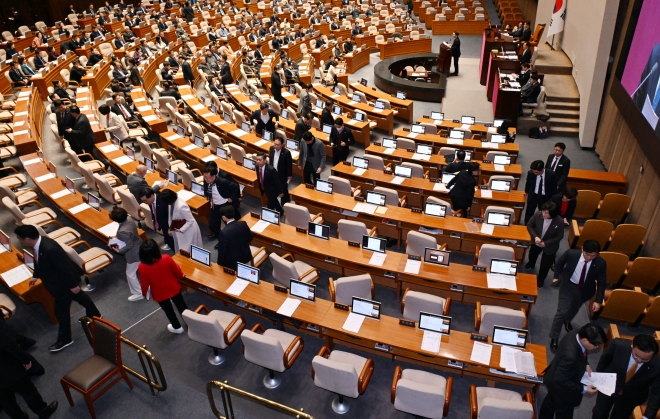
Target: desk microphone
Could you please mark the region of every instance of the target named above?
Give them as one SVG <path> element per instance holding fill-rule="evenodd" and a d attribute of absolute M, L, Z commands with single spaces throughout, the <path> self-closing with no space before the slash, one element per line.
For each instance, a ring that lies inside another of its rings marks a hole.
<path fill-rule="evenodd" d="M 506 55 L 504 51 L 503 46 L 501 46 L 501 50 L 503 55 Z"/>
<path fill-rule="evenodd" d="M 643 79 L 635 90 L 631 95 L 632 98 L 641 87 L 645 82 L 657 68 L 658 67 L 658 63 L 656 62 L 651 69 L 647 76 Z"/>

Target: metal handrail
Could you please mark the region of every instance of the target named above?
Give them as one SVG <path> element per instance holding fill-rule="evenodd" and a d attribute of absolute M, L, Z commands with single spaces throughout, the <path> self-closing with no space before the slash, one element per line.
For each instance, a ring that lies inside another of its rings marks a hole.
<path fill-rule="evenodd" d="M 230 394 L 233 393 L 246 398 L 251 401 L 256 402 L 299 419 L 316 419 L 308 413 L 303 412 L 303 407 L 299 410 L 290 407 L 256 395 L 245 391 L 227 384 L 227 381 L 223 382 L 213 380 L 207 383 L 207 394 L 212 411 L 216 418 L 221 419 L 235 419 Z M 222 416 L 215 403 L 213 392 L 213 387 L 217 387 L 221 393 L 225 416 Z"/>
<path fill-rule="evenodd" d="M 157 392 L 164 392 L 167 388 L 167 384 L 160 362 L 151 352 L 147 350 L 146 345 L 141 346 L 123 336 L 120 335 L 121 342 L 137 352 L 142 368 L 144 375 L 123 364 L 124 369 L 129 373 L 147 384 L 150 388 L 151 394 L 155 397 Z M 79 319 L 89 343 L 93 348 L 93 338 L 90 327 L 92 319 L 86 316 Z"/>

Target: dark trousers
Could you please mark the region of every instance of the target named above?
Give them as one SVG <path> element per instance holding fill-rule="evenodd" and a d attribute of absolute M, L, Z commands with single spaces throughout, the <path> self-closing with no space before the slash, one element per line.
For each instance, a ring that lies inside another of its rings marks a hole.
<path fill-rule="evenodd" d="M 568 404 L 562 399 L 560 395 L 556 395 L 549 391 L 544 399 L 540 408 L 538 419 L 573 419 L 574 406 Z"/>
<path fill-rule="evenodd" d="M 539 254 L 541 254 L 541 261 L 539 269 L 537 276 L 537 286 L 542 287 L 549 271 L 555 259 L 555 254 L 546 254 L 541 247 L 532 244 L 529 249 L 529 265 L 535 266 Z"/>
<path fill-rule="evenodd" d="M 287 179 L 285 178 L 280 180 L 282 188 L 283 196 L 281 199 L 281 204 L 282 206 L 286 203 L 290 201 L 290 195 L 289 195 Z"/>
<path fill-rule="evenodd" d="M 592 419 L 628 419 L 632 414 L 635 408 L 639 404 L 630 400 L 630 395 L 626 395 L 624 389 L 624 394 L 620 395 L 616 393 L 611 396 L 598 392 L 596 403 L 594 407 Z"/>
<path fill-rule="evenodd" d="M 58 340 L 60 342 L 69 342 L 72 340 L 71 333 L 71 327 L 70 310 L 71 302 L 75 301 L 86 309 L 86 316 L 91 317 L 101 315 L 98 309 L 92 300 L 85 292 L 81 290 L 76 294 L 70 292 L 55 296 L 54 313 L 59 323 Z"/>
<path fill-rule="evenodd" d="M 579 287 L 568 279 L 567 279 L 560 285 L 557 310 L 551 327 L 550 334 L 550 339 L 558 339 L 560 334 L 562 325 L 566 322 L 570 322 L 575 316 L 583 304 L 582 291 L 577 288 Z"/>
<path fill-rule="evenodd" d="M 315 185 L 315 181 L 320 178 L 320 174 L 317 174 L 316 171 L 312 165 L 311 162 L 307 161 L 303 169 L 303 183 Z"/>
<path fill-rule="evenodd" d="M 11 419 L 23 419 L 26 417 L 25 413 L 16 402 L 15 394 L 17 394 L 21 396 L 32 411 L 38 415 L 47 408 L 47 405 L 30 379 L 28 374 L 25 374 L 11 385 L 6 387 L 0 388 L 0 404 L 4 409 Z"/>
<path fill-rule="evenodd" d="M 222 205 L 215 205 L 210 208 L 209 225 L 209 229 L 212 234 L 218 237 L 221 229 L 222 219 L 221 213 L 222 209 L 227 206 L 231 206 L 230 202 Z M 240 214 L 236 214 L 237 218 L 240 218 Z"/>
<path fill-rule="evenodd" d="M 165 313 L 173 328 L 178 329 L 181 327 L 181 323 L 180 323 L 172 305 L 172 303 L 176 306 L 180 314 L 188 308 L 181 294 L 180 293 L 170 298 L 159 302 L 158 303 Z"/>
<path fill-rule="evenodd" d="M 349 154 L 349 147 L 343 147 L 339 146 L 333 148 L 333 166 L 337 165 L 340 162 L 345 161 Z"/>
<path fill-rule="evenodd" d="M 458 56 L 453 56 L 453 60 L 454 70 L 453 74 L 458 75 L 459 69 L 459 64 L 458 66 L 459 58 Z"/>
<path fill-rule="evenodd" d="M 285 213 L 282 207 L 282 206 L 277 198 L 278 197 L 273 198 L 267 197 L 267 203 L 266 207 L 269 209 L 277 211 L 281 214 Z"/>
<path fill-rule="evenodd" d="M 170 236 L 168 227 L 163 227 L 165 228 L 161 228 L 161 230 L 163 234 L 165 244 L 166 244 L 173 250 L 175 249 L 173 236 Z"/>
<path fill-rule="evenodd" d="M 525 216 L 524 225 L 527 225 L 529 221 L 536 211 L 540 209 L 543 204 L 550 200 L 551 195 L 546 195 L 528 194 L 526 211 Z"/>

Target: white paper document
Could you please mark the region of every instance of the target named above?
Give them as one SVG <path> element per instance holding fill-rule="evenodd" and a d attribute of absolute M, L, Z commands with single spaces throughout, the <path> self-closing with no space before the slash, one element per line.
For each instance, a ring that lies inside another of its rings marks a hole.
<path fill-rule="evenodd" d="M 191 94 L 186 94 L 188 95 L 183 95 L 180 97 L 184 100 L 190 100 L 194 98 L 195 97 Z"/>
<path fill-rule="evenodd" d="M 250 283 L 249 281 L 238 278 L 235 279 L 235 280 L 226 291 L 226 293 L 237 296 L 241 296 L 240 295 Z"/>
<path fill-rule="evenodd" d="M 32 279 L 32 272 L 28 269 L 26 265 L 22 264 L 12 269 L 7 271 L 0 274 L 6 283 L 8 287 L 12 287 L 28 279 Z"/>
<path fill-rule="evenodd" d="M 35 158 L 33 159 L 27 160 L 23 162 L 23 166 L 25 166 L 33 164 L 40 163 L 42 162 L 40 158 Z"/>
<path fill-rule="evenodd" d="M 121 166 L 128 164 L 133 162 L 133 161 L 130 157 L 126 156 L 122 156 L 118 158 L 116 158 L 112 160 L 116 165 Z"/>
<path fill-rule="evenodd" d="M 383 155 L 384 154 L 390 155 L 394 153 L 395 149 L 396 148 L 387 148 L 383 151 Z"/>
<path fill-rule="evenodd" d="M 202 104 L 196 104 L 191 107 L 192 109 L 197 111 L 200 110 L 204 109 L 206 107 Z"/>
<path fill-rule="evenodd" d="M 489 273 L 487 275 L 487 282 L 488 288 L 493 289 L 506 289 L 515 291 L 517 290 L 516 281 L 516 277 L 512 275 L 497 274 Z"/>
<path fill-rule="evenodd" d="M 251 101 L 253 100 L 249 100 L 241 103 L 243 104 L 243 105 L 247 107 L 255 105 L 255 102 Z"/>
<path fill-rule="evenodd" d="M 361 326 L 366 316 L 350 312 L 345 322 L 341 328 L 350 332 L 358 333 Z"/>
<path fill-rule="evenodd" d="M 58 199 L 65 196 L 70 195 L 71 195 L 71 193 L 68 189 L 64 189 L 62 190 L 57 192 L 50 195 L 51 198 L 54 199 Z"/>
<path fill-rule="evenodd" d="M 443 335 L 437 332 L 428 331 L 424 331 L 421 347 L 422 350 L 434 353 L 439 353 L 440 346 L 441 342 L 441 336 Z"/>
<path fill-rule="evenodd" d="M 230 132 L 230 134 L 237 137 L 241 137 L 248 133 L 247 132 L 242 130 L 243 129 L 238 129 Z"/>
<path fill-rule="evenodd" d="M 506 169 L 505 170 L 505 165 L 498 164 L 494 164 L 494 167 L 496 171 L 504 172 Z"/>
<path fill-rule="evenodd" d="M 148 115 L 143 117 L 144 121 L 148 122 L 152 122 L 157 120 L 158 118 L 157 116 L 153 115 Z"/>
<path fill-rule="evenodd" d="M 260 220 L 251 227 L 251 231 L 255 232 L 256 233 L 262 233 L 271 223 L 268 222 L 263 220 Z"/>
<path fill-rule="evenodd" d="M 118 249 L 121 249 L 126 246 L 126 243 L 114 237 L 110 239 L 108 243 L 109 246 L 117 245 Z"/>
<path fill-rule="evenodd" d="M 378 266 L 382 266 L 386 258 L 386 254 L 384 253 L 374 252 L 368 263 L 371 265 Z"/>
<path fill-rule="evenodd" d="M 23 121 L 20 121 L 13 123 L 13 126 L 14 128 L 23 126 L 25 123 L 24 119 Z"/>
<path fill-rule="evenodd" d="M 116 237 L 119 226 L 119 223 L 115 222 L 112 222 L 98 229 L 98 231 L 108 237 Z"/>
<path fill-rule="evenodd" d="M 508 346 L 501 346 L 501 350 L 500 367 L 505 369 L 506 371 L 527 376 L 537 376 L 536 371 L 534 357 L 531 352 L 527 352 Z"/>
<path fill-rule="evenodd" d="M 186 151 L 190 151 L 198 147 L 194 144 L 190 144 L 182 148 L 182 150 Z"/>
<path fill-rule="evenodd" d="M 138 106 L 137 108 L 139 112 L 146 112 L 152 110 L 152 107 L 147 105 L 145 106 Z"/>
<path fill-rule="evenodd" d="M 416 260 L 408 259 L 405 266 L 404 271 L 405 273 L 418 274 L 420 270 L 421 266 L 421 260 Z"/>
<path fill-rule="evenodd" d="M 490 190 L 480 190 L 480 194 L 482 198 L 492 198 L 492 191 Z"/>
<path fill-rule="evenodd" d="M 499 144 L 498 143 L 486 142 L 482 142 L 482 146 L 483 148 L 487 148 L 498 149 L 499 148 Z"/>
<path fill-rule="evenodd" d="M 210 155 L 203 158 L 202 161 L 206 162 L 215 161 L 217 157 L 213 155 Z"/>
<path fill-rule="evenodd" d="M 449 189 L 442 183 L 439 182 L 434 184 L 433 189 L 434 191 L 438 191 L 447 192 Z"/>
<path fill-rule="evenodd" d="M 412 156 L 412 158 L 416 160 L 429 161 L 431 156 L 427 154 L 414 153 Z"/>
<path fill-rule="evenodd" d="M 35 181 L 38 183 L 51 179 L 56 178 L 56 174 L 52 173 L 48 173 L 48 174 L 40 176 L 35 178 Z"/>
<path fill-rule="evenodd" d="M 260 147 L 270 142 L 266 141 L 268 140 L 261 139 L 255 143 L 255 146 Z"/>
<path fill-rule="evenodd" d="M 486 365 L 489 365 L 492 351 L 492 345 L 479 342 L 475 341 L 473 347 L 470 359 L 472 361 Z"/>
<path fill-rule="evenodd" d="M 450 145 L 463 145 L 464 141 L 465 140 L 460 139 L 456 139 L 448 138 L 447 140 L 447 144 Z"/>
<path fill-rule="evenodd" d="M 119 150 L 119 148 L 113 144 L 112 144 L 100 147 L 100 149 L 103 153 L 108 153 Z"/>
<path fill-rule="evenodd" d="M 616 373 L 602 373 L 592 372 L 590 377 L 586 371 L 581 379 L 581 383 L 587 385 L 591 385 L 598 389 L 602 393 L 609 396 L 615 392 L 616 384 Z"/>
<path fill-rule="evenodd" d="M 396 176 L 390 181 L 390 183 L 397 184 L 401 184 L 405 179 L 404 177 Z"/>
<path fill-rule="evenodd" d="M 492 235 L 494 231 L 494 225 L 485 223 L 482 223 L 480 232 L 482 233 L 480 234 L 491 235 Z"/>
<path fill-rule="evenodd" d="M 493 127 L 489 127 L 487 131 L 489 133 L 493 134 L 497 134 L 497 128 Z"/>
<path fill-rule="evenodd" d="M 361 212 L 363 213 L 374 214 L 377 208 L 377 206 L 373 204 L 363 203 L 358 203 L 354 206 L 353 211 L 360 213 Z"/>
<path fill-rule="evenodd" d="M 286 317 L 291 317 L 300 304 L 301 300 L 293 298 L 287 298 L 280 307 L 277 311 L 277 313 Z"/>
<path fill-rule="evenodd" d="M 85 210 L 92 208 L 91 206 L 86 203 L 83 203 L 69 209 L 69 212 L 72 214 L 76 214 Z"/>
<path fill-rule="evenodd" d="M 187 202 L 187 201 L 196 196 L 198 196 L 196 194 L 190 191 L 184 190 L 183 189 L 177 192 L 178 199 L 179 198 L 180 198 Z"/>
<path fill-rule="evenodd" d="M 416 133 L 410 132 L 412 133 L 407 134 L 406 137 L 409 138 L 416 138 L 418 134 Z"/>
<path fill-rule="evenodd" d="M 362 175 L 366 172 L 366 169 L 362 168 L 356 168 L 353 172 L 352 174 L 357 176 L 361 176 Z"/>

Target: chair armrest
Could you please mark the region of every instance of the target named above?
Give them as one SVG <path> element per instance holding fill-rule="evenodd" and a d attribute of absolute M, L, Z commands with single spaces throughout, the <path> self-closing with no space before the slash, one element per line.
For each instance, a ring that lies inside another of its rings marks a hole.
<path fill-rule="evenodd" d="M 304 342 L 300 336 L 296 336 L 284 353 L 283 358 L 284 365 L 287 369 L 291 367 L 294 363 L 300 354 L 304 346 Z M 296 345 L 298 343 L 298 346 L 295 353 L 290 357 L 291 352 Z"/>
<path fill-rule="evenodd" d="M 405 306 L 405 301 L 407 294 L 410 290 L 410 287 L 406 287 L 406 288 L 401 299 L 400 308 L 401 313 L 403 314 Z"/>
<path fill-rule="evenodd" d="M 153 149 L 154 148 L 160 148 L 159 144 L 155 142 L 148 142 L 149 147 Z"/>
<path fill-rule="evenodd" d="M 21 184 L 21 186 L 25 185 L 18 175 L 8 175 L 1 179 L 3 179 L 5 180 L 14 178 L 15 179 Z M 30 189 L 32 189 L 31 187 Z"/>
<path fill-rule="evenodd" d="M 470 399 L 470 419 L 477 419 L 478 415 L 478 406 L 476 390 L 476 386 L 472 383 L 470 386 L 469 401 Z"/>
<path fill-rule="evenodd" d="M 0 168 L 0 172 L 5 171 L 12 171 L 17 174 L 19 174 L 19 173 L 15 167 L 11 166 L 8 166 Z"/>
<path fill-rule="evenodd" d="M 476 303 L 475 309 L 474 320 L 474 326 L 476 331 L 478 331 L 480 327 L 481 319 L 481 304 L 478 300 Z"/>
<path fill-rule="evenodd" d="M 252 332 L 262 334 L 266 331 L 265 330 L 261 325 L 262 324 L 258 323 L 251 329 Z M 261 332 L 258 332 L 259 331 Z"/>
<path fill-rule="evenodd" d="M 318 269 L 313 267 L 306 272 L 299 276 L 298 280 L 301 281 L 302 281 L 303 278 L 310 274 L 314 272 L 316 272 L 317 278 L 309 283 L 312 284 L 316 282 L 320 278 L 320 274 L 318 270 Z"/>
<path fill-rule="evenodd" d="M 485 217 L 485 210 L 483 207 L 480 211 L 480 218 L 484 219 Z"/>
<path fill-rule="evenodd" d="M 68 83 L 69 86 L 71 86 L 71 85 L 80 87 L 81 86 L 78 82 L 69 80 Z"/>
<path fill-rule="evenodd" d="M 23 208 L 24 207 L 32 204 L 36 204 L 41 208 L 43 208 L 43 206 L 38 200 L 34 199 L 27 201 L 20 204 L 17 202 L 16 201 L 16 205 L 19 206 L 19 208 Z"/>
<path fill-rule="evenodd" d="M 573 219 L 571 222 L 571 225 L 569 229 L 568 242 L 570 248 L 574 248 L 579 240 L 581 234 L 579 228 L 577 221 L 577 220 Z"/>
<path fill-rule="evenodd" d="M 445 304 L 443 308 L 443 315 L 447 316 L 449 313 L 452 299 L 450 298 L 452 297 L 447 297 L 446 300 Z"/>
<path fill-rule="evenodd" d="M 377 237 L 377 226 L 373 226 L 368 232 L 368 236 L 373 237 Z"/>
<path fill-rule="evenodd" d="M 123 185 L 123 184 L 119 178 L 113 174 L 107 174 L 106 178 L 110 178 L 111 179 L 118 185 Z"/>
<path fill-rule="evenodd" d="M 391 403 L 394 404 L 396 396 L 396 387 L 398 382 L 401 377 L 402 373 L 402 368 L 398 365 L 397 365 L 394 372 L 391 389 Z"/>
<path fill-rule="evenodd" d="M 475 247 L 475 250 L 473 264 L 474 265 L 476 266 L 478 261 L 479 251 L 480 253 L 480 247 L 481 247 L 478 243 Z"/>
<path fill-rule="evenodd" d="M 40 225 L 42 228 L 46 225 L 51 224 L 55 224 L 62 228 L 62 226 L 57 220 L 53 219 L 52 219 L 45 222 Z M 55 237 L 50 237 L 53 239 L 54 239 L 61 236 L 61 235 L 59 235 Z M 62 235 L 65 234 L 69 234 L 67 233 L 63 233 Z M 78 232 L 74 230 L 75 232 L 79 234 Z M 78 238 L 80 238 L 80 235 L 78 235 Z"/>
<path fill-rule="evenodd" d="M 224 330 L 223 337 L 227 345 L 231 345 L 238 337 L 245 327 L 246 323 L 242 315 L 237 315 Z M 234 334 L 230 339 L 228 333 L 239 319 L 242 323 L 238 330 Z"/>
<path fill-rule="evenodd" d="M 83 261 L 82 266 L 83 271 L 88 274 L 90 274 L 100 270 L 108 266 L 112 263 L 112 259 L 107 253 L 104 253 L 97 255 Z M 87 263 L 102 257 L 107 258 L 107 264 L 105 264 L 99 267 L 92 271 L 87 272 L 86 265 Z"/>
<path fill-rule="evenodd" d="M 361 196 L 363 191 L 362 190 L 362 186 L 360 185 L 356 186 L 358 187 L 352 188 L 353 196 L 353 197 L 357 197 Z"/>
<path fill-rule="evenodd" d="M 295 260 L 292 254 L 290 253 L 288 253 L 282 256 L 283 259 L 288 259 L 292 262 L 296 261 Z"/>
<path fill-rule="evenodd" d="M 252 258 L 252 265 L 256 268 L 257 268 L 266 260 L 265 256 L 264 259 L 260 262 L 262 263 L 256 264 L 255 261 L 255 257 L 262 253 L 262 252 L 266 254 L 267 256 L 267 252 L 265 247 L 261 247 Z"/>
<path fill-rule="evenodd" d="M 319 356 L 323 357 L 327 359 L 329 356 L 331 352 L 329 348 L 327 346 L 323 346 L 319 351 L 317 354 L 317 356 Z"/>
<path fill-rule="evenodd" d="M 405 208 L 407 205 L 407 195 L 405 195 L 399 199 L 399 206 L 403 208 Z"/>
<path fill-rule="evenodd" d="M 203 176 L 202 172 L 198 169 L 196 168 L 192 168 L 191 171 L 193 174 L 198 173 L 198 176 Z"/>
<path fill-rule="evenodd" d="M 461 209 L 454 211 L 452 216 L 457 217 L 462 217 L 464 216 L 463 211 L 464 210 Z"/>
<path fill-rule="evenodd" d="M 445 418 L 448 414 L 449 407 L 451 399 L 451 395 L 453 386 L 453 377 L 449 376 L 447 380 L 444 405 L 443 410 L 443 415 Z M 533 416 L 532 419 L 534 419 Z"/>
<path fill-rule="evenodd" d="M 312 218 L 312 222 L 314 222 L 318 224 L 323 224 L 324 222 L 324 217 L 322 213 L 318 213 Z"/>
<path fill-rule="evenodd" d="M 373 361 L 371 358 L 368 358 L 363 368 L 363 369 L 358 378 L 358 390 L 359 394 L 363 394 L 367 387 L 374 370 Z"/>
<path fill-rule="evenodd" d="M 428 170 L 424 172 L 423 177 L 425 179 L 429 179 L 429 172 Z"/>
<path fill-rule="evenodd" d="M 391 170 L 392 170 L 391 167 L 391 163 L 386 164 L 384 165 L 384 169 Z"/>
<path fill-rule="evenodd" d="M 447 243 L 444 243 L 440 245 L 439 250 L 447 250 L 448 246 Z"/>
<path fill-rule="evenodd" d="M 69 247 L 74 248 L 81 244 L 85 245 L 89 250 L 91 247 L 91 245 L 87 242 L 84 240 L 79 240 L 69 245 Z"/>
<path fill-rule="evenodd" d="M 16 192 L 15 195 L 17 197 L 29 192 L 32 192 L 38 195 L 38 192 L 33 188 L 30 187 L 23 189 Z"/>
<path fill-rule="evenodd" d="M 8 319 L 13 316 L 13 314 L 12 310 L 7 307 L 3 305 L 0 305 L 0 312 L 4 311 L 8 312 L 8 315 L 3 316 L 4 319 Z"/>
<path fill-rule="evenodd" d="M 528 321 L 527 312 L 525 308 L 520 308 L 521 312 L 524 314 L 525 318 L 524 324 L 523 325 L 523 329 L 525 329 L 526 330 L 528 326 Z"/>
<path fill-rule="evenodd" d="M 208 314 L 210 311 L 210 310 L 206 305 L 202 304 L 201 304 L 193 311 L 196 313 L 204 312 L 204 314 Z"/>
<path fill-rule="evenodd" d="M 332 302 L 336 302 L 336 290 L 333 278 L 331 276 L 328 281 L 328 287 L 330 298 L 330 299 Z"/>

